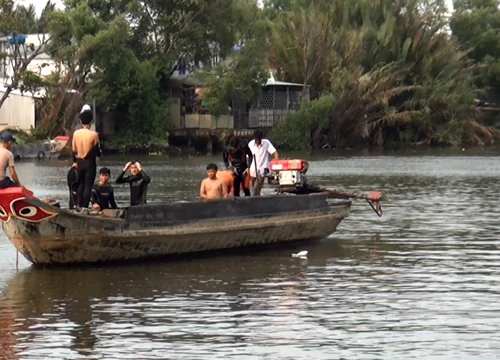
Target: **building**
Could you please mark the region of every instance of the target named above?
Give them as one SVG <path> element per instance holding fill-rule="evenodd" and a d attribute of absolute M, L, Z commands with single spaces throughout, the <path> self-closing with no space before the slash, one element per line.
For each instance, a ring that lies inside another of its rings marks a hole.
<path fill-rule="evenodd" d="M 43 90 L 34 94 L 27 92 L 21 93 L 20 89 L 15 89 L 10 93 L 8 98 L 0 109 L 0 130 L 7 127 L 28 130 L 35 127 L 36 117 L 36 112 L 35 105 L 36 99 L 43 98 L 44 95 Z M 4 95 L 6 88 L 10 83 L 14 73 L 12 64 L 13 48 L 6 37 L 0 37 L 0 52 L 8 54 L 5 58 L 0 60 L 0 98 Z M 27 70 L 31 71 L 41 76 L 47 76 L 56 70 L 56 65 L 48 53 L 42 51 L 29 64 Z M 24 56 L 26 50 L 26 56 L 29 57 L 48 39 L 48 34 L 29 34 L 25 35 L 26 41 L 21 52 Z M 30 50 L 32 43 L 35 50 Z"/>
<path fill-rule="evenodd" d="M 302 101 L 309 99 L 309 86 L 300 84 L 276 81 L 271 73 L 267 83 L 263 86 L 260 98 L 250 101 L 246 99 L 240 99 L 237 89 L 233 92 L 232 98 L 228 103 L 229 114 L 216 118 L 209 113 L 207 105 L 201 99 L 201 94 L 203 90 L 203 84 L 193 77 L 189 69 L 196 67 L 192 64 L 187 64 L 181 61 L 178 68 L 172 75 L 169 82 L 169 89 L 171 102 L 169 111 L 171 130 L 184 129 L 238 129 L 271 128 L 277 123 L 285 120 L 288 114 L 298 110 Z M 230 58 L 223 59 L 215 55 L 212 59 L 212 66 L 223 62 L 231 62 Z M 241 49 L 240 45 L 234 45 L 233 52 Z"/>

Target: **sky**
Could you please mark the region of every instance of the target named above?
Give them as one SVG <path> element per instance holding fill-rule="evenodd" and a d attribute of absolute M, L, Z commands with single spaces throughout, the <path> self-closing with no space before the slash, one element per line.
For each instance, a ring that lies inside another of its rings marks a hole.
<path fill-rule="evenodd" d="M 45 5 L 47 1 L 48 0 L 18 0 L 15 2 L 22 4 L 28 5 L 29 4 L 34 4 L 37 10 L 37 15 L 41 12 Z M 52 2 L 56 4 L 59 8 L 63 8 L 62 7 L 63 0 L 53 0 Z M 449 10 L 452 10 L 452 1 L 454 0 L 446 0 L 447 5 Z"/>

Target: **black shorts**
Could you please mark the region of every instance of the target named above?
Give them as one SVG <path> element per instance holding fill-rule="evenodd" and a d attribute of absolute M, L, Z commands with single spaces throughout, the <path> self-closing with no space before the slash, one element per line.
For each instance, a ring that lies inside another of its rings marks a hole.
<path fill-rule="evenodd" d="M 11 187 L 16 187 L 20 186 L 15 182 L 13 181 L 8 177 L 7 176 L 2 180 L 0 182 L 0 189 L 3 189 Z"/>

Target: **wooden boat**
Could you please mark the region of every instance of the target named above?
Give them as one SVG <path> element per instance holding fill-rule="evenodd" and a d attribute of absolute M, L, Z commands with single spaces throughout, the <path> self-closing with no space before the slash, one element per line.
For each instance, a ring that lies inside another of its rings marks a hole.
<path fill-rule="evenodd" d="M 281 195 L 233 198 L 203 202 L 195 202 L 164 204 L 153 204 L 99 212 L 88 211 L 79 213 L 53 206 L 36 198 L 27 188 L 16 187 L 0 190 L 0 219 L 3 230 L 20 253 L 29 261 L 36 264 L 57 264 L 107 262 L 234 248 L 256 245 L 282 244 L 298 241 L 310 241 L 322 239 L 333 233 L 339 224 L 350 212 L 351 200 L 330 202 L 331 193 L 314 190 L 317 194 L 295 195 Z"/>
<path fill-rule="evenodd" d="M 28 260 L 36 264 L 45 264 L 112 261 L 231 248 L 261 244 L 282 243 L 300 240 L 316 240 L 324 238 L 333 233 L 341 220 L 349 214 L 351 201 L 344 201 L 332 204 L 328 203 L 326 194 L 303 196 L 280 195 L 272 196 L 232 198 L 228 200 L 137 206 L 116 210 L 106 210 L 97 216 L 91 213 L 77 213 L 46 204 L 35 198 L 30 191 L 22 188 L 0 190 L 0 212 L 3 230 L 20 253 Z"/>

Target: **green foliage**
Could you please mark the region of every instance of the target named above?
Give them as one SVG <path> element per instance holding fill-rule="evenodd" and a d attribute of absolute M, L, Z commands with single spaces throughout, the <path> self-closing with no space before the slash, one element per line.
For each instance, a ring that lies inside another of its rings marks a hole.
<path fill-rule="evenodd" d="M 395 142 L 426 144 L 442 143 L 454 144 L 473 139 L 476 144 L 491 140 L 492 132 L 486 127 L 479 124 L 473 101 L 477 95 L 473 72 L 476 68 L 457 44 L 447 33 L 446 8 L 442 0 L 348 0 L 329 3 L 311 0 L 267 1 L 267 12 L 270 19 L 267 43 L 268 58 L 275 77 L 280 80 L 312 85 L 312 93 L 329 103 L 333 93 L 333 101 L 327 125 L 320 126 L 306 121 L 311 105 L 307 106 L 297 114 L 307 126 L 299 122 L 294 116 L 276 131 L 290 147 L 302 147 L 304 143 L 315 148 L 328 144 L 333 147 L 350 147 L 365 143 L 379 145 Z M 473 121 L 477 126 L 468 126 Z"/>
<path fill-rule="evenodd" d="M 500 0 L 455 0 L 455 12 L 448 22 L 445 0 L 265 0 L 263 10 L 246 0 L 116 0 L 65 0 L 65 11 L 54 11 L 50 2 L 38 20 L 30 7 L 18 7 L 10 0 L 0 0 L 0 33 L 13 30 L 27 32 L 35 27 L 50 31 L 51 38 L 48 49 L 61 71 L 43 80 L 21 67 L 17 79 L 27 89 L 45 87 L 49 95 L 44 107 L 41 129 L 47 133 L 67 128 L 75 105 L 84 97 L 96 99 L 99 112 L 115 111 L 120 114 L 116 136 L 106 142 L 118 151 L 132 149 L 161 148 L 165 144 L 168 116 L 169 79 L 182 60 L 204 85 L 202 96 L 213 116 L 227 114 L 233 96 L 255 103 L 270 73 L 278 80 L 303 84 L 314 100 L 304 103 L 300 109 L 272 131 L 273 140 L 288 148 L 350 147 L 364 144 L 381 145 L 395 143 L 428 144 L 489 143 L 499 135 L 490 123 L 485 123 L 473 103 L 478 96 L 486 94 L 493 99 L 500 99 Z M 68 100 L 66 90 L 77 90 L 79 95 Z M 214 55 L 224 60 L 212 66 Z M 241 51 L 232 51 L 235 44 L 241 44 Z"/>
<path fill-rule="evenodd" d="M 469 57 L 482 65 L 476 72 L 476 84 L 480 87 L 485 89 L 488 99 L 496 102 L 500 101 L 500 8 L 500 1 L 496 0 L 460 0 L 454 2 L 454 12 L 450 21 L 450 27 L 454 35 L 464 49 L 469 51 Z"/>
<path fill-rule="evenodd" d="M 210 113 L 216 116 L 228 114 L 230 101 L 236 89 L 240 98 L 248 101 L 256 99 L 260 94 L 262 86 L 267 82 L 269 71 L 264 45 L 266 34 L 265 20 L 256 5 L 240 1 L 233 1 L 230 22 L 235 28 L 230 41 L 231 47 L 238 43 L 241 47 L 241 51 L 232 51 L 226 50 L 226 60 L 214 66 L 207 65 L 195 72 L 195 76 L 203 83 L 206 90 L 202 97 L 207 102 Z"/>
<path fill-rule="evenodd" d="M 329 117 L 336 100 L 332 94 L 329 94 L 312 101 L 304 103 L 299 111 L 288 116 L 286 122 L 279 124 L 273 128 L 269 135 L 278 146 L 291 149 L 299 150 L 309 149 L 315 145 L 311 142 L 315 132 L 323 131 L 329 127 Z"/>

